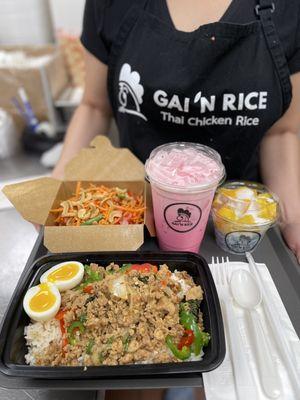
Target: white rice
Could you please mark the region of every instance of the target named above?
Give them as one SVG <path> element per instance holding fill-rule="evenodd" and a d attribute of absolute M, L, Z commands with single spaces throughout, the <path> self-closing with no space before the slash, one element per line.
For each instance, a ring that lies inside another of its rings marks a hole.
<path fill-rule="evenodd" d="M 62 337 L 61 332 L 60 325 L 59 321 L 55 319 L 50 320 L 45 322 L 36 322 L 32 323 L 25 327 L 24 332 L 26 343 L 28 347 L 28 352 L 25 356 L 26 363 L 31 365 L 35 365 L 35 357 L 43 352 L 51 343 L 56 342 L 61 342 Z"/>
<path fill-rule="evenodd" d="M 204 353 L 202 349 L 201 352 L 197 357 L 193 352 L 191 355 L 189 359 L 185 360 L 186 361 L 201 361 L 203 357 Z"/>

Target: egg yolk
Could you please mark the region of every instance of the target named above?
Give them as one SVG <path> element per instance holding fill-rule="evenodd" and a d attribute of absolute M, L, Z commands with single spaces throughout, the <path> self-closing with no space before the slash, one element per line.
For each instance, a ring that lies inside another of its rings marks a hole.
<path fill-rule="evenodd" d="M 37 312 L 42 312 L 46 311 L 52 307 L 55 303 L 56 301 L 56 297 L 51 291 L 48 285 L 46 284 L 40 284 L 39 287 L 40 290 L 32 297 L 29 303 L 29 305 L 32 311 Z"/>
<path fill-rule="evenodd" d="M 47 276 L 47 280 L 54 283 L 56 281 L 66 281 L 71 279 L 75 277 L 79 270 L 79 266 L 77 264 L 73 263 L 69 263 L 62 266 L 52 272 Z"/>

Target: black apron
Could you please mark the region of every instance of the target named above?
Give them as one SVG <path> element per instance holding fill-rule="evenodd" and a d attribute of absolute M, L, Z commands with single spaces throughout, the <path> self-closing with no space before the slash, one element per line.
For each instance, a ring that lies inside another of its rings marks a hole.
<path fill-rule="evenodd" d="M 141 0 L 139 6 L 133 6 L 124 18 L 116 39 L 112 46 L 108 65 L 109 69 L 108 84 L 110 99 L 120 134 L 121 145 L 130 149 L 144 162 L 153 148 L 164 143 L 175 141 L 186 141 L 202 143 L 215 149 L 220 153 L 230 179 L 258 180 L 257 156 L 259 144 L 267 130 L 278 120 L 289 106 L 291 99 L 291 86 L 288 66 L 272 17 L 275 7 L 269 0 L 259 0 L 254 12 L 254 21 L 243 25 L 220 22 L 203 25 L 193 32 L 182 32 L 169 25 L 149 12 L 147 6 L 151 0 Z"/>

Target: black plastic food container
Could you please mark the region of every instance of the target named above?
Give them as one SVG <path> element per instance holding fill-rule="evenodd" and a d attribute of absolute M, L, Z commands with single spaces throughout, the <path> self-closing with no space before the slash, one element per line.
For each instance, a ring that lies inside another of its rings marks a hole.
<path fill-rule="evenodd" d="M 139 375 L 146 376 L 197 373 L 207 372 L 216 368 L 223 361 L 225 354 L 225 343 L 223 325 L 219 301 L 213 280 L 207 263 L 201 256 L 191 253 L 157 252 L 107 252 L 103 253 L 81 253 L 48 255 L 37 260 L 28 270 L 25 276 L 19 281 L 3 321 L 0 334 L 0 371 L 9 376 L 29 378 L 58 379 L 93 379 L 126 377 Z M 106 267 L 111 261 L 118 264 L 129 263 L 152 263 L 156 265 L 167 264 L 171 270 L 185 270 L 192 276 L 196 284 L 200 284 L 204 292 L 204 299 L 201 306 L 205 330 L 211 334 L 211 340 L 209 346 L 204 349 L 204 355 L 202 361 L 153 364 L 133 364 L 116 366 L 78 367 L 43 367 L 26 365 L 24 357 L 27 351 L 24 335 L 24 328 L 29 322 L 29 318 L 25 313 L 22 306 L 23 298 L 28 288 L 39 283 L 40 276 L 48 269 L 58 263 L 73 260 L 79 261 L 85 264 L 93 262 Z"/>

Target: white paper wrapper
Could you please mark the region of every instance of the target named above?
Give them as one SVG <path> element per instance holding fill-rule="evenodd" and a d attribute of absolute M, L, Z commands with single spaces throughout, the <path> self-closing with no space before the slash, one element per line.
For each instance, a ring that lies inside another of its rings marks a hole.
<path fill-rule="evenodd" d="M 232 364 L 230 356 L 227 351 L 224 362 L 215 370 L 209 373 L 203 374 L 206 398 L 208 400 L 248 400 L 248 398 L 239 399 L 237 395 L 236 387 L 239 383 L 235 381 Z M 290 350 L 294 358 L 294 365 L 298 372 L 300 378 L 300 341 L 294 329 L 274 283 L 268 270 L 265 264 L 257 264 L 262 279 L 272 295 L 272 301 L 277 312 L 276 318 L 279 318 L 284 329 L 290 346 Z M 255 356 L 255 343 L 251 331 L 246 313 L 248 313 L 234 304 L 234 309 L 243 343 L 246 357 L 253 377 L 256 393 L 255 400 L 268 400 L 269 398 L 263 393 Z M 268 339 L 270 343 L 271 353 L 273 359 L 277 366 L 281 382 L 281 394 L 276 400 L 295 400 L 299 399 L 300 394 L 294 392 L 293 388 L 276 344 L 274 340 L 274 336 L 277 332 L 272 332 L 265 317 L 262 307 L 258 310 Z M 241 268 L 248 270 L 248 264 L 241 262 L 231 262 L 230 265 L 233 271 Z M 227 333 L 225 329 L 226 342 L 227 340 Z"/>

